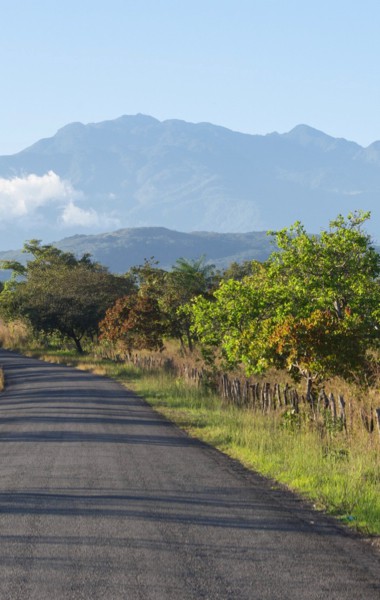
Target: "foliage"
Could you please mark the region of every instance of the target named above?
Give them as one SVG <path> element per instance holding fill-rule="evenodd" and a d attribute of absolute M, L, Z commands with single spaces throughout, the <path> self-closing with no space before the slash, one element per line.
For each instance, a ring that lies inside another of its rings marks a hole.
<path fill-rule="evenodd" d="M 195 260 L 178 259 L 170 273 L 159 268 L 153 256 L 142 265 L 131 268 L 130 273 L 134 279 L 137 289 L 135 294 L 124 298 L 116 303 L 112 309 L 108 310 L 105 318 L 101 324 L 102 338 L 112 342 L 121 341 L 129 350 L 136 349 L 162 349 L 164 335 L 179 339 L 183 347 L 185 339 L 191 350 L 193 341 L 190 332 L 190 319 L 182 310 L 182 306 L 198 294 L 206 294 L 214 279 L 214 266 L 206 264 L 205 256 Z"/>
<path fill-rule="evenodd" d="M 104 318 L 100 323 L 101 339 L 113 342 L 122 341 L 129 352 L 135 349 L 162 350 L 163 346 L 163 342 L 164 326 L 162 321 L 162 317 L 156 298 L 141 294 L 135 293 L 124 297 L 117 300 L 113 306 L 107 310 Z"/>
<path fill-rule="evenodd" d="M 84 336 L 92 337 L 98 333 L 98 323 L 109 306 L 118 298 L 131 289 L 132 285 L 130 279 L 115 276 L 99 265 L 91 261 L 87 254 L 78 259 L 73 254 L 63 252 L 50 245 L 42 246 L 38 241 L 34 240 L 24 245 L 24 250 L 34 257 L 24 266 L 17 263 L 3 263 L 2 268 L 13 268 L 14 276 L 6 285 L 0 296 L 0 309 L 3 317 L 9 319 L 22 318 L 28 321 L 36 333 L 52 334 L 57 332 L 67 338 L 73 340 L 79 353 L 83 351 L 81 341 Z"/>
<path fill-rule="evenodd" d="M 197 296 L 207 297 L 214 283 L 216 275 L 214 265 L 207 264 L 204 255 L 195 260 L 189 260 L 182 258 L 178 259 L 174 265 L 171 272 L 167 273 L 161 301 L 161 306 L 166 318 L 168 334 L 172 337 L 179 339 L 182 347 L 184 347 L 184 340 L 186 339 L 188 348 L 192 351 L 193 345 L 193 337 L 191 333 L 191 319 L 188 313 L 182 309 L 187 303 Z"/>
<path fill-rule="evenodd" d="M 215 266 L 211 264 L 207 264 L 205 255 L 203 255 L 197 259 L 191 260 L 183 258 L 178 259 L 173 266 L 172 271 L 172 275 L 178 286 L 185 290 L 187 296 L 194 296 L 206 293 L 212 286 L 215 275 Z"/>
<path fill-rule="evenodd" d="M 320 382 L 333 375 L 339 375 L 347 379 L 363 371 L 366 363 L 366 352 L 379 341 L 380 293 L 378 278 L 380 271 L 380 258 L 372 246 L 370 238 L 362 229 L 362 225 L 369 217 L 368 213 L 360 212 L 348 215 L 347 219 L 340 216 L 330 224 L 330 228 L 319 235 L 309 236 L 300 223 L 274 234 L 279 249 L 262 265 L 256 264 L 253 274 L 240 280 L 222 281 L 214 296 L 213 304 L 203 299 L 196 299 L 188 310 L 193 320 L 193 329 L 207 349 L 221 347 L 223 357 L 231 364 L 243 363 L 249 372 L 259 373 L 271 366 L 288 368 L 294 377 L 306 377 L 309 392 L 313 383 Z"/>
<path fill-rule="evenodd" d="M 267 297 L 263 292 L 266 281 L 266 266 L 255 262 L 255 271 L 251 278 L 246 278 L 242 281 L 234 280 L 222 281 L 213 295 L 213 300 L 197 297 L 187 308 L 192 320 L 192 327 L 198 337 L 207 356 L 213 351 L 217 353 L 221 352 L 221 358 L 231 367 L 242 362 L 246 365 L 248 371 L 262 372 L 268 366 L 267 361 L 257 342 L 260 337 L 262 328 L 265 328 L 266 316 L 270 308 Z"/>
<path fill-rule="evenodd" d="M 153 256 L 149 259 L 145 259 L 142 265 L 135 266 L 130 269 L 129 274 L 133 280 L 137 289 L 143 294 L 158 299 L 162 294 L 167 273 L 166 271 L 158 267 L 158 263 Z"/>
<path fill-rule="evenodd" d="M 353 373 L 358 371 L 363 372 L 366 367 L 366 351 L 367 345 L 363 329 L 363 320 L 357 315 L 353 315 L 346 307 L 344 318 L 339 318 L 331 311 L 318 309 L 310 313 L 308 317 L 297 318 L 292 315 L 286 316 L 271 332 L 268 339 L 268 344 L 272 345 L 276 355 L 283 357 L 285 365 L 296 379 L 299 375 L 312 378 L 314 382 L 323 381 L 331 375 L 337 374 L 346 379 L 350 379 Z"/>
<path fill-rule="evenodd" d="M 246 277 L 252 275 L 254 271 L 256 261 L 251 260 L 247 260 L 240 263 L 234 261 L 224 270 L 222 274 L 222 278 L 226 280 L 232 279 L 240 281 Z"/>

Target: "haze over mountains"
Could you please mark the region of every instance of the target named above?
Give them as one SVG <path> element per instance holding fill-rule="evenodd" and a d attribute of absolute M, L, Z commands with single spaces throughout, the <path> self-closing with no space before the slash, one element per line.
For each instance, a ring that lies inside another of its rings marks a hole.
<path fill-rule="evenodd" d="M 0 249 L 20 248 L 25 239 L 40 238 L 48 242 L 76 234 L 92 234 L 125 228 L 144 227 L 163 227 L 180 231 L 249 232 L 281 228 L 301 219 L 309 231 L 316 232 L 338 214 L 361 208 L 373 212 L 368 230 L 376 240 L 380 239 L 380 141 L 366 148 L 343 139 L 336 139 L 305 125 L 299 125 L 287 134 L 272 133 L 265 136 L 239 133 L 207 123 L 194 124 L 176 120 L 160 121 L 148 116 L 136 115 L 93 124 L 72 123 L 61 129 L 53 137 L 41 140 L 18 154 L 0 157 Z"/>
<path fill-rule="evenodd" d="M 190 259 L 196 259 L 203 255 L 207 257 L 208 262 L 214 264 L 217 268 L 222 269 L 228 266 L 233 262 L 241 262 L 245 260 L 265 260 L 274 249 L 273 239 L 264 232 L 238 233 L 213 233 L 209 232 L 185 233 L 157 227 L 122 229 L 115 232 L 90 235 L 78 235 L 66 238 L 54 244 L 61 249 L 81 256 L 86 253 L 90 253 L 93 259 L 106 266 L 113 272 L 124 273 L 131 267 L 143 264 L 144 260 L 152 257 L 159 262 L 159 267 L 170 270 L 178 258 L 183 257 Z M 23 262 L 29 257 L 19 251 L 0 251 L 0 260 L 17 260 Z M 0 271 L 0 280 L 8 278 L 10 273 Z"/>

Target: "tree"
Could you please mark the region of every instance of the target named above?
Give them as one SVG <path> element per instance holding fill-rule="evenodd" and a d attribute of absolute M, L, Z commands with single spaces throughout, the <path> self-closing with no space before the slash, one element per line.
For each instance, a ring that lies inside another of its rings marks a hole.
<path fill-rule="evenodd" d="M 226 280 L 233 279 L 240 281 L 253 273 L 255 267 L 254 266 L 256 261 L 248 260 L 239 263 L 234 261 L 224 270 L 222 274 L 222 278 Z"/>
<path fill-rule="evenodd" d="M 134 349 L 163 350 L 163 335 L 165 331 L 161 312 L 156 299 L 139 293 L 134 293 L 118 299 L 112 307 L 108 309 L 103 320 L 101 321 L 100 326 L 101 339 L 113 342 L 122 342 L 130 354 Z"/>
<path fill-rule="evenodd" d="M 192 351 L 193 347 L 193 336 L 191 332 L 191 319 L 187 311 L 182 308 L 196 296 L 208 297 L 215 282 L 215 266 L 207 263 L 204 255 L 199 258 L 194 260 L 179 258 L 173 266 L 171 271 L 167 273 L 160 303 L 163 312 L 166 316 L 167 330 L 169 335 L 180 340 L 181 346 L 185 347 L 184 340 L 186 340 L 189 350 Z"/>
<path fill-rule="evenodd" d="M 272 303 L 264 292 L 267 281 L 267 265 L 256 262 L 252 276 L 241 281 L 233 279 L 221 281 L 217 290 L 214 291 L 212 298 L 196 297 L 186 308 L 192 323 L 191 327 L 201 344 L 203 352 L 208 359 L 221 358 L 224 362 L 226 367 L 234 367 L 241 363 L 245 365 L 247 372 L 262 372 L 267 366 L 263 350 L 259 347 L 258 340 L 265 335 L 262 330 L 272 309 Z"/>
<path fill-rule="evenodd" d="M 313 386 L 334 375 L 349 378 L 363 370 L 368 349 L 379 341 L 380 293 L 378 278 L 380 271 L 380 257 L 373 247 L 370 238 L 361 227 L 369 217 L 369 213 L 357 212 L 344 217 L 340 216 L 330 223 L 330 228 L 319 235 L 308 235 L 300 223 L 274 234 L 279 250 L 273 253 L 266 263 L 256 268 L 256 272 L 240 281 L 223 281 L 215 294 L 215 303 L 208 305 L 202 300 L 195 301 L 191 309 L 194 330 L 204 344 L 210 348 L 220 344 L 224 357 L 232 364 L 243 363 L 249 372 L 260 372 L 271 366 L 288 369 L 295 378 L 304 377 L 306 381 L 307 395 L 311 397 Z"/>
<path fill-rule="evenodd" d="M 26 319 L 36 333 L 42 332 L 46 334 L 58 333 L 74 342 L 79 353 L 83 352 L 82 340 L 85 336 L 92 337 L 98 333 L 98 323 L 115 300 L 129 292 L 134 285 L 129 278 L 118 277 L 109 273 L 105 268 L 92 261 L 87 253 L 78 260 L 73 254 L 64 252 L 50 245 L 42 246 L 39 241 L 34 240 L 24 245 L 24 251 L 33 257 L 25 266 L 18 263 L 3 262 L 1 267 L 7 269 L 12 268 L 15 274 L 0 295 L 0 310 L 7 319 L 16 317 Z"/>
<path fill-rule="evenodd" d="M 133 348 L 162 350 L 164 336 L 178 338 L 184 348 L 184 339 L 192 350 L 192 338 L 190 332 L 190 321 L 188 315 L 182 312 L 182 307 L 194 296 L 207 293 L 214 278 L 214 266 L 206 264 L 204 256 L 194 261 L 182 258 L 177 260 L 171 272 L 167 272 L 157 267 L 157 263 L 152 256 L 140 266 L 131 268 L 131 272 L 138 287 L 137 293 L 126 297 L 120 300 L 109 310 L 101 324 L 102 338 L 111 341 L 121 341 L 130 352 Z"/>
<path fill-rule="evenodd" d="M 363 373 L 368 349 L 379 341 L 379 291 L 380 257 L 362 226 L 371 214 L 358 211 L 345 218 L 340 215 L 330 223 L 329 229 L 316 236 L 309 236 L 299 223 L 274 235 L 280 250 L 272 255 L 268 275 L 274 283 L 272 287 L 281 287 L 283 300 L 276 309 L 271 338 L 275 353 L 282 357 L 289 370 L 307 379 L 308 395 L 313 383 L 337 374 L 349 380 L 355 374 Z"/>
<path fill-rule="evenodd" d="M 130 269 L 129 274 L 133 280 L 137 289 L 144 295 L 156 298 L 157 299 L 161 297 L 164 289 L 167 272 L 159 267 L 158 268 L 158 263 L 153 256 L 149 259 L 144 259 L 144 263 L 141 265 L 135 266 Z"/>
<path fill-rule="evenodd" d="M 198 259 L 188 259 L 181 257 L 175 263 L 172 268 L 172 274 L 177 283 L 182 289 L 187 296 L 194 296 L 207 293 L 213 285 L 215 277 L 215 265 L 207 263 L 205 255 L 201 255 Z"/>

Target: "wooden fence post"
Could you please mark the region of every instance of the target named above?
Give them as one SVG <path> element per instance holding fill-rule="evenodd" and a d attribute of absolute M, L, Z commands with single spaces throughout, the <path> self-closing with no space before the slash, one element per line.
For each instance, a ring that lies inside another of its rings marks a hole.
<path fill-rule="evenodd" d="M 282 403 L 281 395 L 281 391 L 280 384 L 278 383 L 276 384 L 275 385 L 275 399 L 276 397 L 278 407 L 281 407 Z"/>
<path fill-rule="evenodd" d="M 377 426 L 379 435 L 380 437 L 380 408 L 376 408 L 375 411 Z"/>
<path fill-rule="evenodd" d="M 256 404 L 256 385 L 258 384 L 250 384 L 249 389 L 250 387 L 251 393 L 251 405 L 253 409 L 255 408 Z"/>
<path fill-rule="evenodd" d="M 346 432 L 347 432 L 347 428 L 346 413 L 345 408 L 346 404 L 343 395 L 339 395 L 339 417 L 341 421 L 342 425 Z"/>
<path fill-rule="evenodd" d="M 260 406 L 260 399 L 261 395 L 260 390 L 260 385 L 258 381 L 255 386 L 255 399 L 258 406 Z"/>
<path fill-rule="evenodd" d="M 329 396 L 329 405 L 332 416 L 334 423 L 335 423 L 337 419 L 337 415 L 335 399 L 333 393 L 331 392 Z"/>
<path fill-rule="evenodd" d="M 299 411 L 299 397 L 297 392 L 295 389 L 291 391 L 291 403 L 296 413 L 300 412 Z"/>
<path fill-rule="evenodd" d="M 242 393 L 242 401 L 244 406 L 247 406 L 249 403 L 249 381 L 247 380 L 245 380 Z"/>
<path fill-rule="evenodd" d="M 286 383 L 283 391 L 284 399 L 285 406 L 286 404 L 287 406 L 290 402 L 289 401 L 289 387 L 288 383 Z"/>
<path fill-rule="evenodd" d="M 232 394 L 232 398 L 234 402 L 236 405 L 240 405 L 241 401 L 241 389 L 240 382 L 236 377 L 232 382 L 231 388 Z"/>
<path fill-rule="evenodd" d="M 225 374 L 223 374 L 221 380 L 222 396 L 224 399 L 228 399 L 229 397 L 229 385 L 228 376 Z"/>
<path fill-rule="evenodd" d="M 327 395 L 324 389 L 321 389 L 318 396 L 317 405 L 317 413 L 320 414 L 321 412 L 321 405 L 325 411 L 329 408 L 329 400 Z"/>
<path fill-rule="evenodd" d="M 265 384 L 263 384 L 261 390 L 261 409 L 263 413 L 265 410 Z"/>
<path fill-rule="evenodd" d="M 271 410 L 272 401 L 271 396 L 271 384 L 268 382 L 266 382 L 264 386 L 265 390 L 265 411 L 268 412 Z"/>

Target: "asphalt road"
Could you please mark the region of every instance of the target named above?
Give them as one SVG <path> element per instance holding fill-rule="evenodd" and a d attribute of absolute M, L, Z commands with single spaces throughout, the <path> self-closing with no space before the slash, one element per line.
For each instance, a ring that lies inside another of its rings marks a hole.
<path fill-rule="evenodd" d="M 312 511 L 289 493 L 276 489 L 265 479 L 249 473 L 216 451 L 188 437 L 153 411 L 145 402 L 113 381 L 61 366 L 51 365 L 0 350 L 0 364 L 6 372 L 7 389 L 0 397 L 0 600 L 120 599 L 137 600 L 247 600 L 317 600 L 380 600 L 380 562 L 370 546 L 343 531 L 330 520 Z"/>

